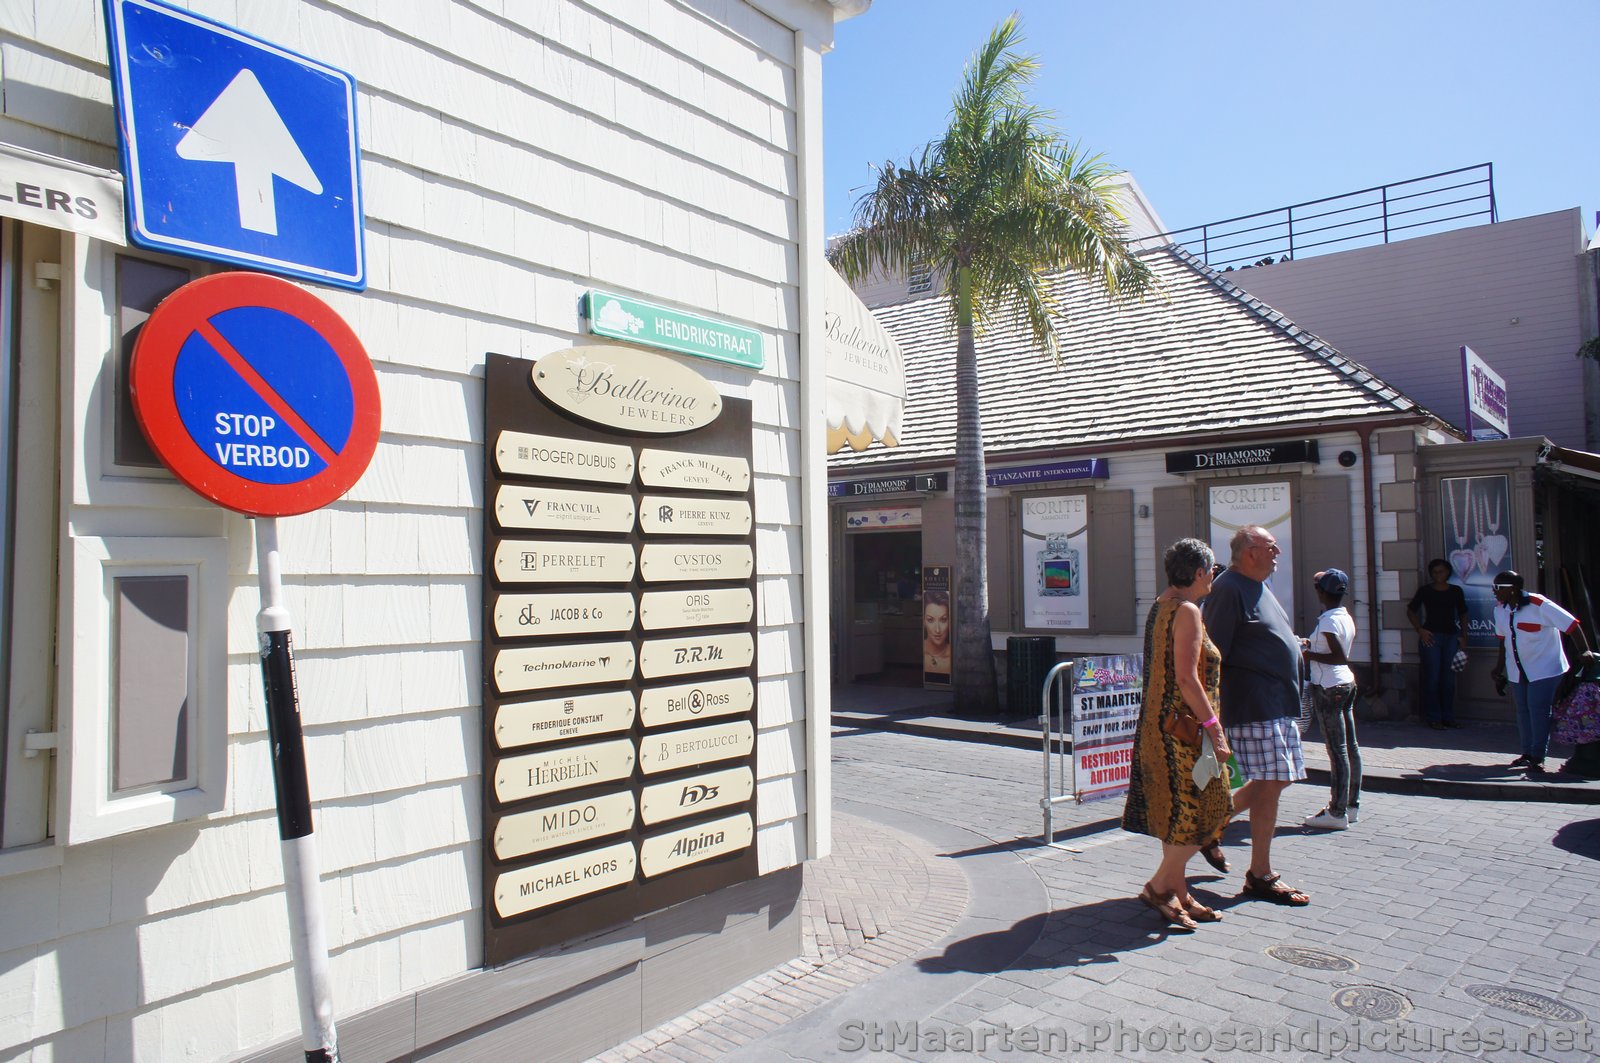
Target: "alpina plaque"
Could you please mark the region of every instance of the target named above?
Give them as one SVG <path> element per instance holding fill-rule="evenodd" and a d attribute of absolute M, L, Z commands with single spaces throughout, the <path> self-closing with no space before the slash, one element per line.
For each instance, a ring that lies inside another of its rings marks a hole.
<path fill-rule="evenodd" d="M 632 628 L 635 617 L 634 597 L 630 592 L 590 592 L 586 593 L 520 594 L 498 595 L 495 600 L 495 631 L 502 637 L 519 637 L 569 635 L 596 632 L 628 631 Z"/>
<path fill-rule="evenodd" d="M 560 804 L 504 816 L 494 828 L 493 843 L 497 859 L 506 860 L 599 838 L 629 830 L 633 825 L 636 811 L 634 793 L 624 790 L 584 800 Z M 720 799 L 720 792 L 702 799 L 701 804 Z M 697 792 L 683 798 L 690 801 L 698 796 Z M 667 802 L 664 796 L 659 802 L 664 808 Z"/>
<path fill-rule="evenodd" d="M 495 907 L 501 918 L 506 918 L 631 882 L 638 867 L 633 842 L 619 842 L 602 848 L 563 857 L 498 875 L 495 880 Z"/>
<path fill-rule="evenodd" d="M 509 484 L 500 487 L 496 494 L 495 515 L 500 527 L 508 529 L 624 533 L 633 530 L 635 516 L 634 503 L 629 494 L 566 490 L 534 485 Z"/>
<path fill-rule="evenodd" d="M 710 535 L 747 536 L 752 522 L 751 506 L 743 500 L 676 496 L 644 495 L 640 501 L 639 525 L 643 533 L 655 535 Z"/>
<path fill-rule="evenodd" d="M 495 547 L 494 570 L 496 578 L 505 583 L 627 583 L 633 578 L 635 567 L 634 548 L 628 543 L 504 540 Z"/>
<path fill-rule="evenodd" d="M 675 590 L 644 592 L 640 598 L 639 611 L 641 626 L 646 630 L 658 630 L 748 623 L 753 614 L 753 595 L 749 588 L 688 588 Z"/>
<path fill-rule="evenodd" d="M 495 455 L 497 468 L 505 474 L 607 483 L 626 484 L 632 481 L 635 467 L 632 450 L 630 446 L 505 430 L 497 436 Z"/>
<path fill-rule="evenodd" d="M 607 642 L 576 645 L 519 647 L 500 651 L 495 655 L 494 678 L 496 687 L 501 694 L 524 691 L 622 681 L 632 678 L 635 668 L 634 644 L 627 642 Z"/>
<path fill-rule="evenodd" d="M 748 668 L 754 660 L 754 638 L 747 632 L 727 634 L 708 634 L 692 637 L 652 640 L 641 643 L 639 655 L 639 671 L 644 678 L 651 679 L 665 676 L 688 675 L 717 671 Z"/>
<path fill-rule="evenodd" d="M 636 714 L 633 692 L 620 690 L 528 701 L 503 703 L 496 711 L 494 717 L 494 737 L 497 748 L 505 749 L 627 730 L 632 726 Z M 668 717 L 674 722 L 685 718 L 679 715 Z"/>
<path fill-rule="evenodd" d="M 640 765 L 644 773 L 650 774 L 747 756 L 753 748 L 754 728 L 749 721 L 738 721 L 690 729 L 649 735 L 640 740 Z"/>
<path fill-rule="evenodd" d="M 649 878 L 693 864 L 744 849 L 753 842 L 753 819 L 747 812 L 689 827 L 676 829 L 644 839 L 640 846 L 640 861 L 644 876 Z"/>
<path fill-rule="evenodd" d="M 742 544 L 671 544 L 656 543 L 640 546 L 640 571 L 644 582 L 665 582 L 716 579 L 747 579 L 753 574 L 753 552 L 750 546 Z"/>
<path fill-rule="evenodd" d="M 754 683 L 746 676 L 643 689 L 640 693 L 639 711 L 643 726 L 650 728 L 748 712 L 754 704 Z"/>
<path fill-rule="evenodd" d="M 748 490 L 750 483 L 750 464 L 746 458 L 644 448 L 639 454 L 639 476 L 644 486 L 683 489 L 742 493 Z"/>
<path fill-rule="evenodd" d="M 754 784 L 752 771 L 745 766 L 643 787 L 640 807 L 643 823 L 650 825 L 748 801 L 752 795 Z"/>
<path fill-rule="evenodd" d="M 495 767 L 495 789 L 498 800 L 507 803 L 626 778 L 632 773 L 635 758 L 632 740 L 615 739 L 592 744 L 502 758 Z"/>

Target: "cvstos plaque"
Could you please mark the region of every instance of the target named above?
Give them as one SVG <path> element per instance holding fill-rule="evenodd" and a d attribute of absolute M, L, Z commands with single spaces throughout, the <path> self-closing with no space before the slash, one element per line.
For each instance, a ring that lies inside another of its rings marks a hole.
<path fill-rule="evenodd" d="M 670 582 L 745 579 L 753 575 L 753 549 L 746 544 L 652 543 L 643 545 L 640 550 L 640 573 L 645 582 Z"/>

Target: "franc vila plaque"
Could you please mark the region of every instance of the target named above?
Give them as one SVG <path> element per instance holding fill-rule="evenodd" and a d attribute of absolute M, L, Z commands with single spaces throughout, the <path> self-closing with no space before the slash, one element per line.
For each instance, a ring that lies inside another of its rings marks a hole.
<path fill-rule="evenodd" d="M 569 802 L 505 816 L 494 829 L 493 845 L 498 859 L 506 860 L 626 831 L 632 827 L 635 815 L 635 800 L 632 791 L 624 790 L 580 801 Z"/>
<path fill-rule="evenodd" d="M 745 500 L 652 495 L 644 495 L 640 501 L 639 527 L 647 534 L 747 536 L 752 522 L 751 506 Z"/>
<path fill-rule="evenodd" d="M 506 918 L 631 882 L 636 874 L 637 862 L 634 845 L 630 840 L 521 868 L 498 875 L 495 881 L 495 907 L 501 917 Z"/>
<path fill-rule="evenodd" d="M 504 693 L 621 681 L 632 678 L 635 668 L 634 644 L 630 642 L 608 642 L 577 645 L 533 646 L 502 650 L 495 655 L 494 679 L 497 690 Z"/>
<path fill-rule="evenodd" d="M 640 862 L 644 875 L 648 878 L 743 849 L 753 842 L 753 819 L 747 812 L 645 838 L 640 845 Z"/>
<path fill-rule="evenodd" d="M 625 583 L 632 580 L 635 568 L 634 549 L 629 543 L 504 540 L 495 547 L 494 570 L 496 578 L 505 583 Z"/>
<path fill-rule="evenodd" d="M 515 529 L 619 533 L 632 531 L 635 514 L 633 499 L 628 495 L 615 492 L 574 491 L 533 485 L 509 484 L 500 487 L 496 495 L 495 512 L 497 522 L 502 528 Z"/>
<path fill-rule="evenodd" d="M 634 473 L 633 451 L 630 446 L 505 430 L 498 433 L 495 453 L 497 466 L 502 473 L 603 483 L 626 484 L 632 481 Z"/>
<path fill-rule="evenodd" d="M 746 756 L 753 750 L 754 729 L 750 721 L 738 721 L 652 735 L 640 739 L 640 765 L 646 775 Z"/>
<path fill-rule="evenodd" d="M 501 758 L 495 769 L 495 788 L 498 799 L 503 803 L 531 798 L 625 778 L 632 774 L 635 759 L 632 740 L 615 739 L 597 743 Z"/>
<path fill-rule="evenodd" d="M 650 640 L 640 644 L 639 671 L 647 679 L 669 676 L 748 668 L 754 660 L 754 639 L 747 631 L 729 634 L 708 634 L 690 637 Z"/>
<path fill-rule="evenodd" d="M 642 789 L 640 805 L 642 822 L 650 825 L 748 801 L 753 794 L 754 782 L 752 769 L 739 767 L 647 786 Z"/>
<path fill-rule="evenodd" d="M 589 592 L 585 593 L 509 594 L 497 596 L 494 604 L 496 633 L 503 637 L 547 636 L 631 630 L 635 617 L 634 597 L 630 592 Z"/>
<path fill-rule="evenodd" d="M 656 543 L 640 546 L 640 572 L 645 582 L 665 582 L 716 579 L 746 579 L 753 574 L 753 549 L 746 544 L 670 544 Z"/>
<path fill-rule="evenodd" d="M 494 737 L 497 748 L 505 749 L 627 730 L 632 727 L 636 713 L 633 692 L 619 690 L 530 701 L 504 703 L 496 710 L 494 718 Z"/>
<path fill-rule="evenodd" d="M 746 458 L 643 448 L 639 458 L 639 477 L 644 486 L 653 487 L 744 493 L 750 484 L 750 463 Z"/>
<path fill-rule="evenodd" d="M 668 686 L 647 688 L 641 691 L 639 710 L 644 727 L 650 728 L 727 715 L 743 714 L 750 710 L 754 702 L 754 684 L 749 677 L 703 680 L 699 682 Z"/>
<path fill-rule="evenodd" d="M 666 591 L 644 592 L 640 598 L 639 610 L 641 626 L 646 630 L 658 630 L 748 623 L 753 614 L 753 593 L 747 588 L 690 588 Z"/>

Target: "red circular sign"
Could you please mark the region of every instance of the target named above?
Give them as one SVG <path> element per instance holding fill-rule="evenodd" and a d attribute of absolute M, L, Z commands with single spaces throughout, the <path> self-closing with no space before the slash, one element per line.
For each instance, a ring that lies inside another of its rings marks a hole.
<path fill-rule="evenodd" d="M 162 302 L 144 325 L 133 352 L 130 381 L 134 410 L 147 438 L 165 465 L 192 490 L 221 506 L 252 516 L 287 516 L 313 511 L 341 497 L 363 474 L 375 451 L 380 429 L 380 399 L 374 371 L 357 336 L 333 310 L 310 292 L 279 278 L 253 273 L 213 275 L 185 285 Z"/>

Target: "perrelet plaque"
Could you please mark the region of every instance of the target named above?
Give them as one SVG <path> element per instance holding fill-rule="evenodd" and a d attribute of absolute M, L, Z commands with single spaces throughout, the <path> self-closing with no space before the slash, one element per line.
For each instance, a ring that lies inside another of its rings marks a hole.
<path fill-rule="evenodd" d="M 627 583 L 633 578 L 635 563 L 633 547 L 627 543 L 504 540 L 496 546 L 494 561 L 495 577 L 505 583 Z"/>

